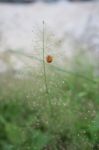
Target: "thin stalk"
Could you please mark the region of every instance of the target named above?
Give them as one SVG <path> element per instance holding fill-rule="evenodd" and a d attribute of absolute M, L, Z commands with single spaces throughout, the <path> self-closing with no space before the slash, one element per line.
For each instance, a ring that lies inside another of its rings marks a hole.
<path fill-rule="evenodd" d="M 48 92 L 48 87 L 47 83 L 46 70 L 45 57 L 45 22 L 43 20 L 43 63 L 44 75 L 44 79 L 46 91 L 47 94 Z"/>
<path fill-rule="evenodd" d="M 46 69 L 45 58 L 45 23 L 43 20 L 43 64 L 44 76 L 44 80 L 46 91 L 47 96 L 49 104 L 49 115 L 51 119 L 53 115 L 53 110 L 52 105 L 50 100 L 50 96 L 47 83 Z"/>

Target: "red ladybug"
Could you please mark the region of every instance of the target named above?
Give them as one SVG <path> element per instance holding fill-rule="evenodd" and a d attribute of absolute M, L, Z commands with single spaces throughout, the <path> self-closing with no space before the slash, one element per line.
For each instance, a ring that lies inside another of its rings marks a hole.
<path fill-rule="evenodd" d="M 53 61 L 53 57 L 51 55 L 47 55 L 46 58 L 47 63 L 51 63 Z"/>

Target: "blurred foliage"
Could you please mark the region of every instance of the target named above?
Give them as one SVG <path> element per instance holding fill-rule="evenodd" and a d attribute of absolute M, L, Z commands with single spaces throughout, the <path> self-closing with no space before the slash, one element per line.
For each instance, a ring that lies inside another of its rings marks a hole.
<path fill-rule="evenodd" d="M 39 69 L 38 72 L 29 72 L 26 76 L 23 72 L 23 76 L 19 76 L 8 74 L 1 74 L 0 77 L 0 150 L 99 150 L 99 89 L 99 78 L 93 75 L 92 69 L 84 69 L 82 67 L 75 66 L 75 73 L 79 72 L 83 74 L 83 76 L 79 76 L 75 74 L 71 73 L 61 72 L 54 68 L 50 66 L 52 65 L 47 65 L 47 82 L 49 91 L 48 95 L 45 91 L 44 80 L 42 69 Z M 87 78 L 82 77 L 87 75 Z M 76 67 L 79 67 L 78 71 Z M 81 67 L 83 70 L 81 72 Z"/>

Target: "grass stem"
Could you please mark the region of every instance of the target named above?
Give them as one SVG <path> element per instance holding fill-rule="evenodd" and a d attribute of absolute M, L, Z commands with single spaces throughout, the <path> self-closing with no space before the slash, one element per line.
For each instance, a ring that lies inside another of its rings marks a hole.
<path fill-rule="evenodd" d="M 45 22 L 43 20 L 43 63 L 44 75 L 44 79 L 46 91 L 47 94 L 48 92 L 48 87 L 47 83 L 46 70 L 45 57 Z"/>

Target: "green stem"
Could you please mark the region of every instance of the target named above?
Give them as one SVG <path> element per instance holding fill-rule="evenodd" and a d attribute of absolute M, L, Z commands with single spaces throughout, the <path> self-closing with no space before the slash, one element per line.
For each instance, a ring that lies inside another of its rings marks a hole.
<path fill-rule="evenodd" d="M 48 97 L 46 98 L 48 98 L 49 106 L 49 112 L 50 118 L 52 118 L 53 112 L 52 105 L 50 99 L 50 97 L 48 89 L 47 81 L 46 70 L 45 57 L 45 23 L 43 20 L 43 63 L 44 75 L 44 79 L 46 91 Z"/>
<path fill-rule="evenodd" d="M 43 63 L 44 75 L 44 79 L 46 91 L 47 94 L 48 92 L 48 87 L 47 82 L 46 71 L 45 58 L 45 22 L 43 20 Z"/>

